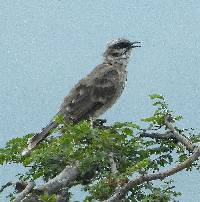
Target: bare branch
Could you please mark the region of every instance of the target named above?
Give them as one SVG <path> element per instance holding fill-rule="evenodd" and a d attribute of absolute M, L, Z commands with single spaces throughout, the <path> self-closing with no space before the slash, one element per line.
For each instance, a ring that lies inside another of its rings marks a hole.
<path fill-rule="evenodd" d="M 15 189 L 18 191 L 21 191 L 15 199 L 14 202 L 29 201 L 39 201 L 41 200 L 36 200 L 37 196 L 46 193 L 50 195 L 53 194 L 58 194 L 58 201 L 61 201 L 63 194 L 67 195 L 66 194 L 65 190 L 70 187 L 77 178 L 79 174 L 78 166 L 78 162 L 77 161 L 74 165 L 70 165 L 65 167 L 65 168 L 62 172 L 52 179 L 43 185 L 39 187 L 34 188 L 35 184 L 36 183 L 32 182 L 20 181 L 15 183 L 9 182 L 1 188 L 2 192 L 6 187 L 13 185 L 15 185 Z M 26 198 L 30 192 L 31 193 L 33 194 L 26 199 Z"/>
<path fill-rule="evenodd" d="M 174 137 L 175 138 L 185 146 L 188 150 L 192 152 L 193 151 L 195 147 L 190 140 L 185 137 L 178 132 L 175 128 L 171 122 L 170 124 L 170 119 L 168 116 L 165 120 L 165 124 L 168 129 L 173 133 Z"/>
<path fill-rule="evenodd" d="M 28 183 L 24 190 L 19 194 L 17 196 L 14 200 L 13 202 L 21 202 L 24 201 L 22 200 L 26 198 L 26 197 L 32 190 L 35 185 L 35 183 L 33 182 L 28 182 Z"/>
<path fill-rule="evenodd" d="M 77 178 L 79 174 L 79 171 L 77 165 L 69 165 L 71 166 L 66 166 L 66 168 L 59 174 L 54 178 L 50 180 L 45 184 L 38 188 L 37 189 L 36 191 L 42 192 L 41 191 L 49 194 L 53 194 L 58 192 L 62 189 L 70 186 Z"/>
<path fill-rule="evenodd" d="M 4 189 L 14 184 L 12 183 L 14 182 L 9 181 L 11 182 L 8 182 L 4 185 L 1 187 L 0 192 L 0 193 L 3 192 Z"/>
<path fill-rule="evenodd" d="M 173 138 L 174 140 L 174 136 L 172 132 L 167 132 L 162 134 L 158 133 L 151 133 L 143 132 L 139 134 L 141 138 L 142 137 L 148 137 L 154 139 L 168 139 Z"/>
<path fill-rule="evenodd" d="M 194 153 L 187 159 L 183 162 L 165 171 L 156 173 L 154 174 L 147 174 L 140 176 L 137 178 L 133 180 L 131 180 L 125 185 L 124 186 L 117 189 L 113 196 L 103 202 L 115 202 L 119 201 L 127 194 L 129 190 L 145 182 L 153 181 L 154 180 L 163 179 L 180 171 L 186 168 L 192 164 L 195 160 L 197 160 L 200 155 L 200 148 L 195 148 L 194 151 Z"/>
<path fill-rule="evenodd" d="M 170 138 L 175 139 L 184 145 L 188 150 L 192 152 L 193 151 L 195 147 L 190 140 L 185 137 L 186 136 L 181 135 L 179 131 L 176 129 L 175 128 L 171 122 L 168 120 L 170 120 L 168 116 L 165 120 L 165 123 L 166 127 L 171 131 L 169 132 L 170 131 L 167 132 L 162 134 L 158 133 L 147 133 L 146 131 L 139 134 L 142 137 L 147 137 L 155 139 L 168 139 Z"/>

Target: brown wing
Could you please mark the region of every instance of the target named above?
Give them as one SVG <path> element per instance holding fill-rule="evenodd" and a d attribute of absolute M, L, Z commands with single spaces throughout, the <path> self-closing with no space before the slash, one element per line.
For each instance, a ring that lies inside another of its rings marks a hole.
<path fill-rule="evenodd" d="M 88 119 L 88 118 L 93 116 L 97 110 L 99 110 L 106 105 L 109 101 L 115 95 L 117 88 L 117 83 L 119 80 L 119 76 L 117 71 L 115 70 L 111 70 L 106 72 L 105 72 L 98 77 L 96 76 L 92 78 L 88 78 L 81 81 L 80 81 L 65 99 L 63 105 L 62 103 L 61 108 L 59 114 L 63 114 L 65 117 L 65 119 L 74 122 L 78 122 L 83 119 Z"/>

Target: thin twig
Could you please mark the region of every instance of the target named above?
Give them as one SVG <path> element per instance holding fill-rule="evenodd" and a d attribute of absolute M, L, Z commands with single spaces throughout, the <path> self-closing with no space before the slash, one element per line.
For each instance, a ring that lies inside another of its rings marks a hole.
<path fill-rule="evenodd" d="M 190 140 L 185 137 L 178 132 L 170 121 L 169 122 L 170 118 L 168 116 L 165 120 L 165 124 L 168 129 L 173 133 L 174 137 L 186 147 L 189 151 L 193 152 L 193 151 L 195 147 Z"/>
<path fill-rule="evenodd" d="M 160 133 L 153 133 L 141 132 L 143 133 L 139 133 L 140 137 L 148 137 L 154 139 L 170 139 L 170 138 L 174 139 L 174 136 L 172 132 L 167 132 L 162 134 Z"/>
<path fill-rule="evenodd" d="M 121 200 L 129 191 L 131 189 L 145 182 L 153 181 L 154 180 L 163 179 L 176 173 L 186 168 L 192 164 L 195 160 L 197 160 L 200 155 L 200 148 L 196 148 L 195 147 L 194 152 L 188 159 L 187 158 L 184 162 L 180 163 L 173 167 L 165 171 L 152 174 L 148 174 L 140 176 L 137 178 L 133 180 L 130 180 L 127 184 L 122 187 L 118 188 L 115 192 L 113 196 L 103 202 L 117 202 Z"/>
<path fill-rule="evenodd" d="M 14 184 L 12 183 L 14 182 L 9 181 L 11 182 L 8 182 L 4 185 L 1 187 L 0 192 L 0 193 L 3 192 L 4 189 Z"/>

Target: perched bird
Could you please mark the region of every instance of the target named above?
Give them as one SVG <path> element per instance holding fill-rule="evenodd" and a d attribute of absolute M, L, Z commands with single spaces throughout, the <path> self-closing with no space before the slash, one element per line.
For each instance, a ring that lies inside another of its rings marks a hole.
<path fill-rule="evenodd" d="M 64 99 L 57 114 L 55 115 L 62 115 L 67 124 L 67 122 L 77 123 L 82 120 L 90 119 L 94 120 L 97 118 L 112 106 L 116 102 L 117 98 L 121 95 L 124 88 L 127 77 L 127 73 L 126 68 L 131 52 L 133 48 L 140 47 L 140 42 L 136 41 L 132 42 L 128 40 L 120 38 L 112 41 L 107 44 L 107 48 L 103 55 L 103 62 L 99 65 L 93 69 L 93 71 L 75 85 Z M 43 140 L 49 135 L 50 135 L 50 131 L 58 126 L 58 123 L 53 119 L 42 131 L 31 138 L 28 142 L 28 147 L 21 153 L 24 155 L 28 154 L 35 146 Z"/>

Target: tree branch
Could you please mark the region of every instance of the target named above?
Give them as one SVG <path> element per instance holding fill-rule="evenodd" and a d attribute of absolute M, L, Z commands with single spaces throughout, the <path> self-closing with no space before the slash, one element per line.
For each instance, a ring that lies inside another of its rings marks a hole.
<path fill-rule="evenodd" d="M 26 197 L 32 190 L 35 185 L 35 183 L 33 182 L 28 182 L 27 186 L 25 188 L 22 192 L 18 194 L 16 198 L 15 198 L 13 202 L 22 202 L 24 198 L 25 200 Z"/>
<path fill-rule="evenodd" d="M 115 192 L 113 196 L 103 202 L 116 202 L 123 198 L 128 192 L 131 189 L 145 182 L 153 181 L 154 180 L 163 179 L 176 173 L 186 168 L 199 158 L 200 154 L 200 147 L 197 147 L 193 145 L 191 141 L 179 133 L 179 131 L 175 129 L 173 125 L 170 121 L 170 117 L 166 117 L 165 122 L 166 127 L 171 131 L 163 134 L 153 133 L 148 133 L 144 132 L 139 135 L 142 137 L 148 137 L 152 138 L 165 139 L 172 138 L 177 140 L 184 145 L 187 149 L 193 153 L 189 158 L 173 167 L 165 171 L 152 174 L 148 174 L 142 175 L 137 178 L 133 180 L 130 180 L 127 184 L 122 187 L 118 188 Z"/>
<path fill-rule="evenodd" d="M 166 127 L 173 133 L 174 137 L 175 138 L 185 146 L 188 150 L 192 152 L 193 151 L 195 147 L 190 140 L 185 137 L 178 132 L 170 121 L 170 117 L 166 117 L 165 122 Z"/>
<path fill-rule="evenodd" d="M 25 200 L 26 202 L 26 199 L 25 199 L 29 193 L 32 193 L 34 195 L 29 196 L 27 201 L 34 201 L 36 196 L 37 195 L 41 195 L 45 193 L 50 194 L 48 195 L 60 193 L 67 188 L 69 188 L 77 178 L 79 174 L 78 163 L 77 161 L 74 165 L 72 165 L 66 166 L 64 170 L 59 174 L 55 177 L 51 179 L 46 183 L 44 185 L 34 188 L 35 184 L 34 182 L 30 182 L 20 181 L 16 183 L 8 182 L 6 185 L 2 186 L 1 190 L 2 190 L 11 185 L 16 185 L 15 188 L 17 191 L 21 191 L 20 194 L 18 194 L 14 201 L 15 202 L 20 202 Z M 61 196 L 57 198 L 60 200 L 61 200 Z"/>
<path fill-rule="evenodd" d="M 197 146 L 194 150 L 194 153 L 187 159 L 183 162 L 165 171 L 156 173 L 154 174 L 147 174 L 140 176 L 137 178 L 133 180 L 131 180 L 125 185 L 116 190 L 116 191 L 113 196 L 103 202 L 115 202 L 119 201 L 127 194 L 129 190 L 145 182 L 147 182 L 159 179 L 163 179 L 180 171 L 186 168 L 192 164 L 195 160 L 197 160 L 200 155 L 200 148 L 198 147 Z"/>
<path fill-rule="evenodd" d="M 14 182 L 9 181 L 11 182 L 8 182 L 4 185 L 1 187 L 0 192 L 0 193 L 4 191 L 4 189 L 14 184 L 12 183 Z"/>
<path fill-rule="evenodd" d="M 173 125 L 170 121 L 170 117 L 166 117 L 165 122 L 166 127 L 171 131 L 169 132 L 168 130 L 167 132 L 162 134 L 158 133 L 146 133 L 146 131 L 139 134 L 141 138 L 142 137 L 147 137 L 155 139 L 168 139 L 170 138 L 175 139 L 184 145 L 188 150 L 192 152 L 193 151 L 195 147 L 190 140 L 185 137 L 182 135 L 180 133 Z"/>
<path fill-rule="evenodd" d="M 78 165 L 77 165 L 78 163 L 74 164 L 76 165 L 65 166 L 67 167 L 59 174 L 54 178 L 50 180 L 46 183 L 40 187 L 34 190 L 37 192 L 42 192 L 50 194 L 53 194 L 58 192 L 62 189 L 70 186 L 77 178 L 79 174 Z"/>
<path fill-rule="evenodd" d="M 163 179 L 176 173 L 188 167 L 189 166 L 200 157 L 200 147 L 193 145 L 191 141 L 183 135 L 179 131 L 171 122 L 170 117 L 166 117 L 165 124 L 167 132 L 162 134 L 158 133 L 148 133 L 145 131 L 139 134 L 142 137 L 148 137 L 158 139 L 168 139 L 170 138 L 179 141 L 183 145 L 193 154 L 184 161 L 179 163 L 164 171 L 160 171 L 156 173 L 139 173 L 137 178 L 130 180 L 125 181 L 123 184 L 116 181 L 117 185 L 113 194 L 110 198 L 104 201 L 105 202 L 121 201 L 128 192 L 132 189 L 146 182 L 149 182 L 154 180 Z M 65 202 L 69 200 L 69 196 L 68 189 L 73 185 L 80 175 L 79 169 L 78 168 L 79 162 L 74 163 L 74 164 L 66 166 L 57 176 L 40 186 L 36 187 L 34 182 L 16 182 L 18 183 L 9 182 L 0 188 L 0 193 L 7 187 L 11 185 L 15 185 L 15 189 L 18 190 L 18 194 L 13 202 L 28 201 L 26 202 L 35 201 L 40 201 L 40 195 L 46 193 L 50 195 L 52 194 L 56 194 L 57 198 L 56 197 L 57 202 Z M 112 174 L 116 175 L 118 172 L 117 162 L 115 160 L 115 155 L 112 151 L 108 153 L 108 158 Z"/>
<path fill-rule="evenodd" d="M 140 137 L 148 137 L 154 139 L 167 139 L 171 138 L 175 139 L 175 138 L 172 132 L 167 132 L 162 134 L 158 133 L 153 133 L 141 132 L 143 133 L 139 133 Z"/>

